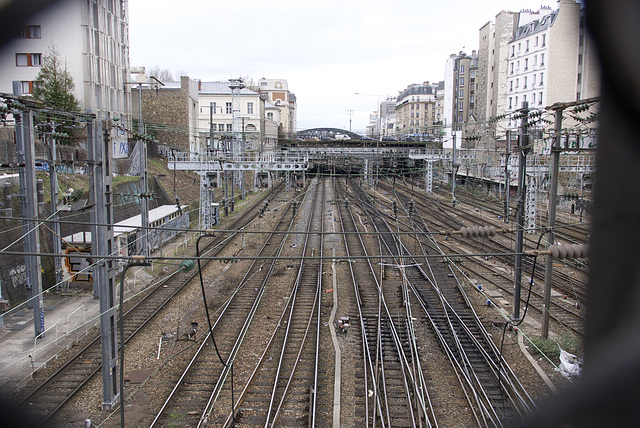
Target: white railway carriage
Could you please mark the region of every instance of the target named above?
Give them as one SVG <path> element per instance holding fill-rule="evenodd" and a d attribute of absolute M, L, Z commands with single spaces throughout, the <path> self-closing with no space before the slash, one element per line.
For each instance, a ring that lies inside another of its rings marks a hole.
<path fill-rule="evenodd" d="M 92 264 L 91 253 L 91 232 L 78 232 L 62 239 L 62 252 L 67 255 L 64 259 L 63 266 L 65 282 L 74 285 L 87 285 L 92 282 L 92 269 L 88 267 Z M 149 226 L 157 229 L 148 229 L 147 240 L 151 252 L 158 249 L 164 244 L 173 239 L 180 231 L 175 229 L 187 229 L 189 225 L 189 215 L 183 210 L 188 206 L 184 205 L 179 209 L 176 205 L 164 205 L 149 211 Z M 145 230 L 140 229 L 141 223 L 141 215 L 137 215 L 114 224 L 114 255 L 127 256 L 138 254 L 140 245 L 138 241 Z"/>

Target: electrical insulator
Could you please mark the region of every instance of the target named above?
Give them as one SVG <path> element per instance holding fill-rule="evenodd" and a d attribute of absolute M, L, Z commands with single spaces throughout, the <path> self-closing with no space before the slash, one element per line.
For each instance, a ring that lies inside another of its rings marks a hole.
<path fill-rule="evenodd" d="M 585 244 L 570 244 L 568 245 L 551 245 L 548 249 L 551 253 L 552 258 L 556 259 L 575 258 L 584 258 L 588 257 L 589 247 Z"/>
<path fill-rule="evenodd" d="M 480 237 L 495 236 L 497 230 L 495 226 L 475 226 L 471 227 L 462 227 L 460 230 L 461 235 L 466 238 L 467 237 Z"/>

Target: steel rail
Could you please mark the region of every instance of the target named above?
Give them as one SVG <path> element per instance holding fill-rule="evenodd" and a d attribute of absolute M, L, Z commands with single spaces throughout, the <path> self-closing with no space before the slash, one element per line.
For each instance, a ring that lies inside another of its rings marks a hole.
<path fill-rule="evenodd" d="M 208 331 L 203 338 L 200 346 L 185 369 L 174 387 L 157 413 L 155 418 L 150 425 L 150 427 L 156 426 L 159 422 L 169 405 L 175 397 L 190 371 L 194 367 L 196 362 L 209 342 L 209 338 L 213 331 Z M 216 321 L 212 326 L 212 330 L 216 328 L 223 316 L 227 314 L 232 302 L 239 294 L 252 268 L 254 267 L 258 260 L 256 259 L 248 270 L 242 281 L 221 309 L 220 314 Z M 289 211 L 287 210 L 283 213 L 276 226 L 267 239 L 261 249 L 263 252 L 270 238 L 277 234 L 277 229 L 282 223 Z M 206 407 L 200 417 L 201 421 L 206 411 Z M 257 294 L 256 299 L 260 298 L 260 293 Z M 289 228 L 291 223 L 290 221 Z"/>

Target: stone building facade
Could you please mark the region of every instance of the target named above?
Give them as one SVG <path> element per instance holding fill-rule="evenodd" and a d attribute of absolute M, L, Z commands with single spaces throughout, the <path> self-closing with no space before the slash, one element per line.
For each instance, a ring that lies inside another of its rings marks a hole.
<path fill-rule="evenodd" d="M 198 93 L 198 83 L 187 76 L 182 76 L 179 82 L 162 82 L 162 85 L 146 84 L 134 85 L 132 92 L 132 111 L 135 123 L 140 117 L 140 100 L 142 100 L 142 123 L 145 133 L 152 135 L 162 144 L 181 151 L 196 153 L 201 150 L 198 129 L 198 114 L 199 110 Z M 138 127 L 134 122 L 135 131 Z"/>

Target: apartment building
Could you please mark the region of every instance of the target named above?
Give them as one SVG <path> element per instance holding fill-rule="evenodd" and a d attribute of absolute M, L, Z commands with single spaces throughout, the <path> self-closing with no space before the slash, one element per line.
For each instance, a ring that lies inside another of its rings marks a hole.
<path fill-rule="evenodd" d="M 509 57 L 507 62 L 508 76 L 508 97 L 507 112 L 512 112 L 522 107 L 526 101 L 531 109 L 542 109 L 555 103 L 574 101 L 599 95 L 599 77 L 595 54 L 586 33 L 583 14 L 580 3 L 570 0 L 561 0 L 557 9 L 541 15 L 536 19 L 531 19 L 531 15 L 520 15 L 513 39 L 508 46 Z M 511 122 L 512 127 L 517 125 Z"/>
<path fill-rule="evenodd" d="M 50 47 L 54 45 L 75 83 L 75 93 L 84 110 L 93 112 L 102 117 L 120 117 L 123 123 L 130 123 L 130 89 L 127 84 L 129 65 L 128 0 L 62 0 L 30 17 L 13 40 L 0 48 L 0 92 L 13 93 L 12 81 L 20 81 L 21 95 L 28 95 L 32 93 L 35 80 Z"/>
<path fill-rule="evenodd" d="M 267 95 L 248 88 L 241 88 L 239 92 L 239 110 L 235 114 L 245 145 L 245 151 L 262 153 L 274 150 L 277 143 L 279 123 L 282 107 L 266 101 Z M 209 148 L 215 150 L 222 150 L 222 144 L 223 137 L 233 135 L 233 98 L 229 80 L 216 82 L 199 82 L 199 104 L 198 129 L 202 141 L 206 141 Z M 213 143 L 210 139 L 210 132 L 213 137 Z"/>
<path fill-rule="evenodd" d="M 474 49 L 470 55 L 460 51 L 457 55 L 452 53 L 447 61 L 445 66 L 444 95 L 444 126 L 447 132 L 463 131 L 467 125 L 477 123 L 475 118 L 477 114 L 476 107 L 477 100 L 476 91 L 476 86 L 478 63 L 478 55 Z"/>
<path fill-rule="evenodd" d="M 397 137 L 407 140 L 428 141 L 435 139 L 437 132 L 434 126 L 436 119 L 436 95 L 438 84 L 431 84 L 427 81 L 422 84 L 414 84 L 410 85 L 404 90 L 400 92 L 396 98 L 395 113 L 395 133 Z"/>
<path fill-rule="evenodd" d="M 271 79 L 261 78 L 258 82 L 258 88 L 259 92 L 267 95 L 267 101 L 280 109 L 279 128 L 281 134 L 288 138 L 294 136 L 297 131 L 297 107 L 295 94 L 289 91 L 287 79 Z"/>
<path fill-rule="evenodd" d="M 396 98 L 389 97 L 388 99 L 380 103 L 380 131 L 382 134 L 382 138 L 388 137 L 391 138 L 395 136 L 395 123 L 396 119 L 395 112 Z"/>
<path fill-rule="evenodd" d="M 477 88 L 476 119 L 478 123 L 487 124 L 486 132 L 480 133 L 481 138 L 479 146 L 489 149 L 495 149 L 504 150 L 505 144 L 505 133 L 495 131 L 504 129 L 507 124 L 503 122 L 497 123 L 488 121 L 507 112 L 508 76 L 507 71 L 508 47 L 513 38 L 514 33 L 518 21 L 519 13 L 508 11 L 502 11 L 495 16 L 495 21 L 489 21 L 479 29 L 478 67 L 476 80 Z"/>

